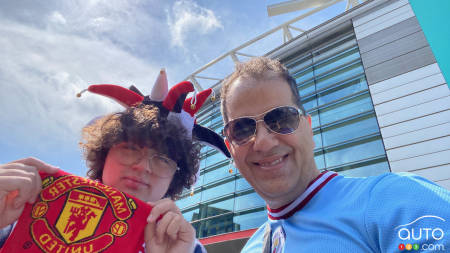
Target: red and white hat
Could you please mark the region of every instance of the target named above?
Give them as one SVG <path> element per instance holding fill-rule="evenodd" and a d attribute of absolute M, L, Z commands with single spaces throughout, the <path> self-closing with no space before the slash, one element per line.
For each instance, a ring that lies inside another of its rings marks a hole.
<path fill-rule="evenodd" d="M 215 132 L 203 126 L 196 124 L 195 114 L 203 104 L 211 93 L 213 89 L 206 89 L 196 94 L 193 84 L 187 80 L 179 83 L 168 90 L 168 85 L 166 73 L 163 68 L 160 72 L 150 95 L 144 96 L 136 87 L 132 86 L 128 89 L 118 85 L 110 84 L 99 84 L 91 85 L 85 90 L 77 94 L 79 98 L 83 92 L 88 91 L 111 98 L 126 108 L 138 106 L 140 104 L 151 104 L 160 108 L 161 117 L 167 117 L 168 120 L 175 119 L 180 121 L 182 125 L 187 131 L 188 135 L 187 137 L 217 149 L 223 153 L 226 157 L 230 158 L 230 155 L 222 137 Z M 194 92 L 193 97 L 186 99 L 188 93 Z"/>

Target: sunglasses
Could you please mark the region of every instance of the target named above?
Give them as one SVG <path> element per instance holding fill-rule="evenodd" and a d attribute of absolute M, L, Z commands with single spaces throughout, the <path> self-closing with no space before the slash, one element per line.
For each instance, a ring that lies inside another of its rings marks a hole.
<path fill-rule="evenodd" d="M 303 113 L 300 109 L 290 106 L 283 106 L 279 107 L 273 108 L 268 111 L 258 115 L 250 117 L 242 117 L 231 120 L 224 126 L 223 135 L 235 145 L 243 145 L 250 141 L 256 134 L 257 122 L 263 121 L 267 129 L 275 133 L 285 135 L 291 134 L 299 127 L 300 117 Z"/>

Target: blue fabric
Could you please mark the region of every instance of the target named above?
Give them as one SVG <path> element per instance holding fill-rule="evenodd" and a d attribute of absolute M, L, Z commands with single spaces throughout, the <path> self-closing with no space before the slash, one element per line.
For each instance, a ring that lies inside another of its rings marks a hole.
<path fill-rule="evenodd" d="M 0 248 L 3 247 L 4 244 L 11 233 L 11 232 L 13 228 L 14 224 L 12 224 L 0 229 Z"/>
<path fill-rule="evenodd" d="M 379 176 L 364 178 L 353 178 L 341 176 L 337 176 L 328 182 L 303 208 L 287 219 L 277 220 L 268 220 L 273 232 L 276 226 L 282 226 L 286 234 L 285 253 L 292 252 L 298 253 L 303 252 L 399 252 L 399 244 L 419 247 L 419 251 L 424 251 L 432 247 L 442 249 L 437 252 L 450 252 L 450 192 L 423 178 L 410 174 L 403 173 L 399 174 L 387 173 Z M 248 241 L 242 252 L 262 252 L 265 228 L 263 224 Z"/>

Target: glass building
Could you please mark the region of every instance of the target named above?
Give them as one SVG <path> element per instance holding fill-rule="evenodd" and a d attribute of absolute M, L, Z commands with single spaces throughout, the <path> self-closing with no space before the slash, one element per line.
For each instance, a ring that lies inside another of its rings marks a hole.
<path fill-rule="evenodd" d="M 264 55 L 273 58 L 281 59 L 297 82 L 298 90 L 307 114 L 311 115 L 315 146 L 315 158 L 318 169 L 335 171 L 343 175 L 358 177 L 376 175 L 387 172 L 409 171 L 428 178 L 450 189 L 450 138 L 450 91 L 408 0 L 372 0 L 358 6 L 296 37 Z M 239 173 L 237 169 L 232 167 L 224 155 L 214 149 L 204 146 L 201 151 L 200 177 L 192 195 L 187 190 L 176 203 L 185 217 L 196 229 L 198 238 L 206 245 L 216 243 L 220 240 L 204 241 L 212 237 L 219 237 L 224 234 L 237 234 L 257 228 L 267 219 L 265 203 Z M 221 133 L 223 125 L 220 109 L 220 100 L 216 99 L 205 104 L 197 116 L 197 123 Z M 227 252 L 232 243 L 226 247 L 208 248 L 216 252 Z M 223 240 L 249 237 L 251 232 L 241 237 L 227 237 Z M 220 82 L 214 88 L 216 95 L 220 90 Z"/>

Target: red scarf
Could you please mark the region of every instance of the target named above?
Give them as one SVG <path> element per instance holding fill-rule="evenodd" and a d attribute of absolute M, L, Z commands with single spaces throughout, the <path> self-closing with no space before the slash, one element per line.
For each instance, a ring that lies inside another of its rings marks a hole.
<path fill-rule="evenodd" d="M 138 199 L 95 181 L 69 174 L 63 171 L 52 174 L 41 173 L 43 188 L 37 201 L 33 204 L 27 204 L 12 233 L 7 240 L 0 253 L 21 252 L 32 253 L 37 252 L 58 253 L 131 252 L 144 252 L 143 246 L 144 242 L 144 230 L 147 218 L 151 210 L 151 206 Z"/>

